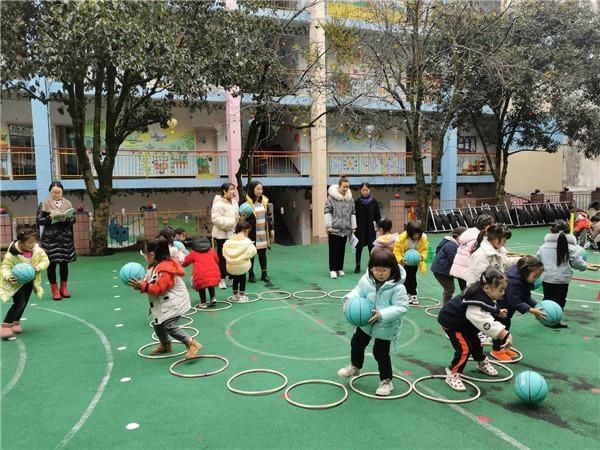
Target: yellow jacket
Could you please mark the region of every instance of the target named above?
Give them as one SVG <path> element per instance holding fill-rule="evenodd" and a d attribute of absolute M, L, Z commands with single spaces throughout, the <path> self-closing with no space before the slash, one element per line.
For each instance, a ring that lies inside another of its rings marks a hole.
<path fill-rule="evenodd" d="M 12 283 L 8 280 L 12 275 L 12 270 L 15 265 L 26 262 L 26 260 L 18 250 L 15 245 L 16 241 L 13 241 L 10 245 L 1 264 L 0 269 L 1 274 L 0 281 L 0 300 L 4 302 L 8 301 L 23 285 L 19 283 Z M 31 263 L 36 272 L 33 282 L 33 290 L 38 298 L 42 298 L 43 294 L 41 272 L 47 269 L 49 262 L 47 255 L 40 245 L 36 243 L 33 249 Z"/>
<path fill-rule="evenodd" d="M 393 252 L 399 264 L 402 264 L 404 257 L 404 253 L 409 249 L 408 244 L 408 235 L 406 231 L 399 235 L 394 244 Z M 421 256 L 421 260 L 418 267 L 421 272 L 424 273 L 426 272 L 426 261 L 428 254 L 428 248 L 429 246 L 427 237 L 424 232 L 416 245 L 416 249 Z"/>

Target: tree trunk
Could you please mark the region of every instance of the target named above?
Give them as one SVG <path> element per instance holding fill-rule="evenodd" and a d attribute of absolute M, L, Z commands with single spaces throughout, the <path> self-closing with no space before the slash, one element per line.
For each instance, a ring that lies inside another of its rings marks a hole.
<path fill-rule="evenodd" d="M 99 195 L 92 197 L 92 202 L 94 209 L 94 213 L 92 227 L 91 250 L 91 254 L 95 256 L 99 256 L 108 254 L 108 230 L 110 215 L 110 195 L 105 195 L 99 192 Z"/>

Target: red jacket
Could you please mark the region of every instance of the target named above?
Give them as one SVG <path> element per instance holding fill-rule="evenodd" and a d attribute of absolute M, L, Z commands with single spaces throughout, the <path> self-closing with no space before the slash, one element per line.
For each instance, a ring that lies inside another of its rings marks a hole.
<path fill-rule="evenodd" d="M 221 278 L 218 257 L 215 251 L 211 248 L 205 252 L 200 252 L 193 250 L 186 256 L 182 266 L 186 267 L 193 262 L 192 282 L 194 289 L 198 290 L 204 288 L 217 286 Z"/>

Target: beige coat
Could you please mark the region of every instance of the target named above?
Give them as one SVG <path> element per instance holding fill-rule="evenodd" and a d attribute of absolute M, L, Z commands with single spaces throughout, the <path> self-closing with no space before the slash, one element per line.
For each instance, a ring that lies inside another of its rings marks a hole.
<path fill-rule="evenodd" d="M 211 209 L 211 218 L 213 225 L 211 236 L 216 239 L 227 239 L 233 236 L 236 224 L 239 220 L 239 209 L 237 200 L 233 198 L 231 202 L 224 199 L 219 195 L 216 195 Z"/>

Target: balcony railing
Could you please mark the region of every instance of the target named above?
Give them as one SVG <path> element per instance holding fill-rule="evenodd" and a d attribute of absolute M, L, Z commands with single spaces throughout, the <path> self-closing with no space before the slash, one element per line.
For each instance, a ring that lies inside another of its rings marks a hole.
<path fill-rule="evenodd" d="M 415 176 L 414 162 L 411 153 L 401 152 L 330 152 L 328 155 L 328 168 L 330 176 Z M 432 154 L 423 154 L 424 175 L 431 175 Z"/>
<path fill-rule="evenodd" d="M 0 179 L 10 180 L 29 179 L 35 179 L 35 150 L 30 147 L 2 147 L 0 150 Z"/>
<path fill-rule="evenodd" d="M 120 150 L 117 154 L 113 174 L 113 178 L 214 178 L 227 176 L 227 152 L 216 152 L 180 151 L 172 150 L 164 151 L 142 150 Z M 56 148 L 54 152 L 55 164 L 55 172 L 58 179 L 81 178 L 82 174 L 75 149 L 71 148 Z M 90 150 L 87 157 L 92 161 Z M 92 163 L 92 169 L 95 177 L 96 173 Z"/>
<path fill-rule="evenodd" d="M 251 176 L 286 177 L 309 177 L 311 174 L 311 154 L 308 152 L 289 152 L 285 151 L 265 152 L 260 151 L 254 153 L 250 168 Z"/>
<path fill-rule="evenodd" d="M 278 9 L 295 10 L 299 10 L 305 7 L 307 2 L 306 0 L 267 0 L 266 4 L 268 8 Z"/>
<path fill-rule="evenodd" d="M 491 175 L 490 167 L 486 158 L 485 153 L 458 153 L 457 172 L 458 175 Z"/>

